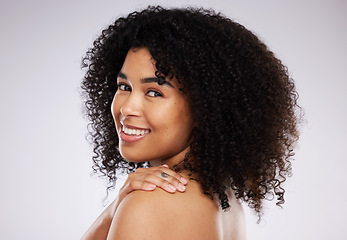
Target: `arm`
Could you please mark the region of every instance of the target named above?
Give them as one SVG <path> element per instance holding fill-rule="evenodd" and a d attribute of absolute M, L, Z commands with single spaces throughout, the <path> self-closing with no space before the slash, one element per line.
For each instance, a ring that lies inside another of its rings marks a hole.
<path fill-rule="evenodd" d="M 161 188 L 168 192 L 173 193 L 177 190 L 177 191 L 184 192 L 186 187 L 184 185 L 188 182 L 181 175 L 171 170 L 165 165 L 165 166 L 142 169 L 137 169 L 135 173 L 129 174 L 128 178 L 121 189 L 120 189 L 118 197 L 111 203 L 97 219 L 87 231 L 82 238 L 84 240 L 102 240 L 106 239 L 111 224 L 115 213 L 117 210 L 119 205 L 125 197 L 127 195 L 132 192 L 136 190 L 153 191 L 157 187 Z M 165 179 L 160 175 L 164 172 L 170 176 Z"/>
<path fill-rule="evenodd" d="M 114 201 L 114 202 L 109 205 L 95 221 L 83 236 L 80 240 L 104 240 L 108 237 L 107 236 L 112 220 L 113 216 L 119 204 L 119 198 L 117 197 Z"/>

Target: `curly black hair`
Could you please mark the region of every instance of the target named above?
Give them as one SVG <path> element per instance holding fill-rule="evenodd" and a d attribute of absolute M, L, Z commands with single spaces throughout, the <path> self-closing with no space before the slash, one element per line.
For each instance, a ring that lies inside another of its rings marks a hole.
<path fill-rule="evenodd" d="M 83 66 L 87 68 L 82 87 L 85 98 L 86 113 L 90 121 L 89 131 L 94 147 L 94 172 L 100 172 L 107 177 L 111 185 L 115 185 L 117 169 L 130 173 L 139 167 L 147 167 L 147 163 L 131 163 L 123 159 L 118 150 L 118 138 L 111 113 L 111 104 L 117 88 L 116 79 L 129 49 L 141 47 L 147 48 L 156 62 L 156 68 L 159 74 L 166 77 L 176 77 L 183 86 L 182 91 L 189 94 L 193 117 L 198 126 L 194 132 L 194 140 L 188 155 L 176 169 L 188 169 L 196 173 L 204 193 L 211 197 L 217 193 L 222 209 L 228 208 L 229 204 L 226 189 L 230 187 L 235 191 L 236 198 L 243 200 L 261 217 L 264 199 L 277 198 L 277 205 L 283 204 L 285 191 L 282 184 L 292 172 L 291 163 L 294 154 L 293 149 L 299 135 L 297 125 L 299 118 L 296 113 L 298 96 L 293 81 L 289 76 L 287 69 L 257 37 L 243 26 L 212 10 L 191 8 L 179 9 L 165 9 L 159 6 L 151 7 L 118 19 L 111 25 L 95 40 L 92 48 L 88 50 L 83 60 Z M 189 157 L 194 157 L 195 165 L 189 163 Z"/>

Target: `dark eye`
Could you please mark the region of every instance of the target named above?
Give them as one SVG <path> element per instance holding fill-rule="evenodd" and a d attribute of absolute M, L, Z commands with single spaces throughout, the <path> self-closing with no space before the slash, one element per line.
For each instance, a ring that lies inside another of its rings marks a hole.
<path fill-rule="evenodd" d="M 160 92 L 152 90 L 149 90 L 147 93 L 148 96 L 153 97 L 162 97 L 163 96 Z"/>
<path fill-rule="evenodd" d="M 120 83 L 119 85 L 118 83 L 118 89 L 122 91 L 131 91 L 131 90 L 130 86 L 129 86 L 125 84 Z"/>

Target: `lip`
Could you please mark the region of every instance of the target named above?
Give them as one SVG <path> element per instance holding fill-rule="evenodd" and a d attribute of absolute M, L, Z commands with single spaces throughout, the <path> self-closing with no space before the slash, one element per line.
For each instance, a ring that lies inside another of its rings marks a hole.
<path fill-rule="evenodd" d="M 129 135 L 125 134 L 122 130 L 120 133 L 120 139 L 124 142 L 129 143 L 133 143 L 138 141 L 142 139 L 147 136 L 148 133 L 143 135 L 138 136 L 134 135 Z"/>
<path fill-rule="evenodd" d="M 124 124 L 122 121 L 121 124 L 122 125 L 128 128 L 142 130 L 148 130 L 150 131 L 146 134 L 137 136 L 138 135 L 129 135 L 123 132 L 122 127 L 119 134 L 121 140 L 126 143 L 133 143 L 138 141 L 142 139 L 148 135 L 151 131 L 150 129 L 146 128 L 141 128 L 130 125 Z"/>

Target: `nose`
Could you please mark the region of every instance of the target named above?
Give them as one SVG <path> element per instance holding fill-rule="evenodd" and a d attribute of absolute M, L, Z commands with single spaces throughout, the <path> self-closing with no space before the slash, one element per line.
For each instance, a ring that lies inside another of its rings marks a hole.
<path fill-rule="evenodd" d="M 132 92 L 128 97 L 123 104 L 120 109 L 120 113 L 121 113 L 123 117 L 136 116 L 140 116 L 141 114 L 141 101 L 140 96 L 137 95 Z"/>

